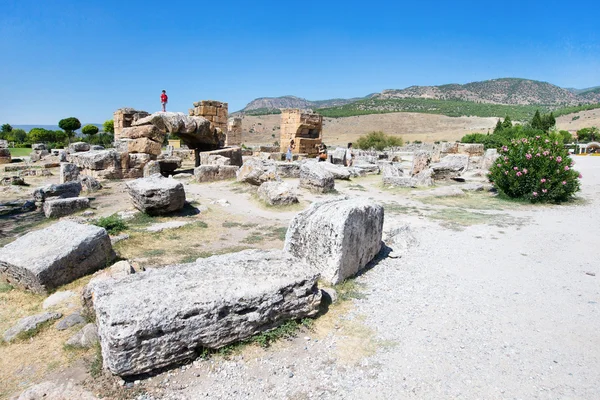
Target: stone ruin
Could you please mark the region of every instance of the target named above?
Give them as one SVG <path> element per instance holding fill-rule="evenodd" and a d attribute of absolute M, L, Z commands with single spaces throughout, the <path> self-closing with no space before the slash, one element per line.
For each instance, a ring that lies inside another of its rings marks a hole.
<path fill-rule="evenodd" d="M 12 162 L 12 159 L 10 151 L 8 148 L 8 142 L 5 140 L 0 140 L 0 164 L 8 164 Z"/>
<path fill-rule="evenodd" d="M 212 128 L 218 128 L 221 132 L 225 133 L 227 132 L 228 116 L 228 103 L 211 100 L 204 100 L 193 103 L 194 107 L 189 110 L 189 116 L 194 116 L 206 118 L 210 123 Z"/>
<path fill-rule="evenodd" d="M 242 118 L 237 117 L 229 118 L 227 125 L 226 146 L 240 146 L 242 143 Z"/>
<path fill-rule="evenodd" d="M 281 115 L 280 140 L 280 152 L 285 153 L 292 138 L 295 143 L 294 154 L 305 154 L 309 156 L 317 155 L 318 153 L 316 146 L 322 143 L 322 136 L 323 118 L 321 115 L 310 112 L 297 109 L 283 109 Z"/>
<path fill-rule="evenodd" d="M 121 108 L 114 112 L 113 116 L 114 122 L 114 139 L 115 141 L 120 139 L 122 130 L 125 128 L 131 127 L 133 123 L 142 118 L 146 117 L 150 114 L 145 111 L 139 111 L 132 108 Z"/>

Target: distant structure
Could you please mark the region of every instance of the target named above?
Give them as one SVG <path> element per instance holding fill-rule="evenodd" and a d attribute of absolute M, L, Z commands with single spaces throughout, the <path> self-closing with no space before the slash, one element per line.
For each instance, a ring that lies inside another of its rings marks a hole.
<path fill-rule="evenodd" d="M 226 135 L 226 141 L 225 146 L 240 146 L 242 142 L 242 118 L 237 117 L 233 117 L 228 119 Z"/>
<path fill-rule="evenodd" d="M 113 115 L 114 123 L 114 140 L 116 141 L 120 139 L 120 136 L 124 128 L 131 127 L 134 122 L 151 114 L 145 111 L 136 110 L 132 108 L 127 107 L 125 108 L 121 108 L 115 111 Z"/>
<path fill-rule="evenodd" d="M 281 115 L 280 140 L 280 152 L 285 153 L 292 138 L 296 144 L 293 153 L 300 154 L 306 154 L 310 156 L 318 154 L 316 146 L 322 143 L 322 134 L 323 118 L 321 115 L 298 109 L 283 109 Z"/>
<path fill-rule="evenodd" d="M 203 117 L 210 121 L 213 128 L 219 128 L 223 134 L 227 132 L 228 116 L 228 103 L 211 100 L 201 100 L 203 101 L 193 102 L 194 108 L 189 109 L 189 116 L 198 116 Z"/>

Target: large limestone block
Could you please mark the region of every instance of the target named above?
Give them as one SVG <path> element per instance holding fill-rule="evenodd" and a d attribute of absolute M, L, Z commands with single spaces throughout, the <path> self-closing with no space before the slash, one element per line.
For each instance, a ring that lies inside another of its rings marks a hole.
<path fill-rule="evenodd" d="M 60 164 L 60 184 L 73 181 L 77 181 L 80 173 L 79 167 L 72 163 L 64 163 L 64 162 Z"/>
<path fill-rule="evenodd" d="M 240 167 L 243 165 L 242 154 L 240 147 L 230 147 L 217 150 L 202 152 L 200 153 L 201 161 L 201 165 L 206 165 L 211 164 L 210 157 L 216 155 L 225 157 L 230 160 L 229 165 L 232 165 Z"/>
<path fill-rule="evenodd" d="M 43 208 L 44 213 L 47 218 L 58 218 L 69 215 L 81 210 L 89 208 L 90 202 L 88 198 L 82 197 L 75 198 L 71 198 L 51 200 L 45 201 Z"/>
<path fill-rule="evenodd" d="M 421 150 L 414 153 L 411 171 L 411 176 L 417 175 L 422 171 L 428 169 L 431 162 L 431 158 L 432 156 L 430 152 Z"/>
<path fill-rule="evenodd" d="M 415 180 L 409 176 L 404 176 L 403 171 L 399 163 L 392 163 L 383 165 L 383 169 L 382 178 L 384 185 L 389 185 L 399 187 L 416 187 L 416 180 Z"/>
<path fill-rule="evenodd" d="M 12 161 L 12 157 L 10 151 L 10 149 L 0 147 L 0 163 L 5 164 L 7 164 L 11 162 Z"/>
<path fill-rule="evenodd" d="M 259 186 L 266 181 L 275 180 L 280 180 L 275 163 L 273 161 L 251 158 L 246 160 L 237 173 L 237 181 L 244 182 Z"/>
<path fill-rule="evenodd" d="M 496 161 L 499 156 L 500 156 L 496 149 L 487 149 L 484 155 L 481 160 L 481 164 L 480 168 L 483 170 L 489 170 Z"/>
<path fill-rule="evenodd" d="M 74 142 L 76 143 L 71 143 L 69 146 L 69 150 L 72 152 L 86 152 L 90 150 L 90 146 L 88 143 L 84 142 Z"/>
<path fill-rule="evenodd" d="M 118 143 L 118 149 L 123 152 L 130 153 L 144 153 L 157 156 L 161 154 L 162 142 L 158 142 L 147 138 L 140 138 L 136 139 L 120 139 Z"/>
<path fill-rule="evenodd" d="M 137 179 L 126 184 L 126 187 L 131 198 L 134 206 L 139 210 L 150 215 L 158 215 L 170 213 L 182 209 L 185 203 L 185 192 L 182 184 L 172 179 L 168 179 L 158 175 L 153 175 L 149 177 Z"/>
<path fill-rule="evenodd" d="M 67 198 L 78 197 L 82 189 L 81 183 L 78 181 L 69 182 L 58 184 L 52 184 L 41 187 L 37 189 L 33 192 L 33 196 L 36 202 L 43 202 L 47 200 L 62 198 Z"/>
<path fill-rule="evenodd" d="M 236 178 L 236 174 L 239 169 L 237 166 L 225 165 L 202 165 L 194 169 L 194 173 L 195 179 L 199 182 L 211 182 Z"/>
<path fill-rule="evenodd" d="M 257 194 L 261 200 L 270 205 L 290 205 L 299 202 L 297 195 L 287 183 L 276 181 L 267 181 L 260 185 Z"/>
<path fill-rule="evenodd" d="M 161 172 L 160 163 L 156 160 L 152 160 L 154 161 L 150 161 L 144 166 L 143 173 L 143 177 L 149 177 L 156 174 L 160 174 Z"/>
<path fill-rule="evenodd" d="M 333 174 L 334 179 L 343 180 L 350 180 L 352 174 L 347 167 L 334 164 L 327 162 L 322 162 L 318 164 L 320 167 Z"/>
<path fill-rule="evenodd" d="M 334 199 L 326 201 L 314 203 L 306 210 L 298 214 L 291 222 L 286 235 L 285 244 L 285 251 L 302 260 L 321 273 L 321 277 L 332 284 L 336 284 L 354 275 L 366 266 L 380 252 L 384 215 L 384 210 L 382 206 L 365 199 Z"/>
<path fill-rule="evenodd" d="M 121 131 L 120 138 L 123 139 L 132 139 L 147 138 L 152 140 L 158 142 L 162 143 L 165 137 L 165 132 L 163 132 L 153 125 L 142 125 L 140 126 L 136 126 L 125 128 Z"/>
<path fill-rule="evenodd" d="M 44 294 L 58 287 L 104 267 L 115 257 L 108 234 L 105 229 L 92 225 L 79 224 L 72 221 L 60 221 L 47 228 L 31 232 L 21 237 L 0 249 L 0 274 L 12 282 L 34 292 Z"/>
<path fill-rule="evenodd" d="M 300 178 L 300 162 L 295 162 L 279 161 L 275 163 L 277 173 L 280 177 L 285 178 Z"/>
<path fill-rule="evenodd" d="M 101 170 L 119 168 L 120 162 L 120 156 L 118 152 L 114 150 L 105 150 L 101 151 L 94 151 L 70 154 L 67 157 L 68 161 L 76 165 L 81 169 L 97 170 Z"/>
<path fill-rule="evenodd" d="M 472 156 L 483 156 L 484 154 L 484 146 L 483 144 L 471 143 L 459 143 L 458 146 L 458 153 L 461 154 L 466 154 Z"/>
<path fill-rule="evenodd" d="M 181 168 L 183 160 L 179 157 L 172 156 L 170 157 L 166 157 L 158 160 L 160 168 L 160 170 L 163 175 L 167 175 L 172 173 L 179 168 Z"/>
<path fill-rule="evenodd" d="M 219 348 L 277 326 L 288 320 L 317 315 L 321 294 L 317 287 L 318 275 L 307 266 L 280 251 L 247 250 L 242 252 L 209 257 L 189 264 L 173 265 L 128 276 L 120 280 L 101 282 L 94 289 L 94 307 L 105 367 L 113 373 L 122 376 L 136 375 L 193 359 L 200 348 Z"/>
<path fill-rule="evenodd" d="M 335 188 L 334 175 L 319 165 L 323 163 L 313 162 L 307 162 L 302 164 L 300 170 L 300 187 L 302 187 L 316 192 L 323 193 L 332 192 Z"/>
<path fill-rule="evenodd" d="M 458 177 L 467 170 L 469 163 L 469 156 L 461 154 L 450 154 L 441 159 L 440 162 L 431 165 L 433 180 L 443 180 L 452 179 Z"/>

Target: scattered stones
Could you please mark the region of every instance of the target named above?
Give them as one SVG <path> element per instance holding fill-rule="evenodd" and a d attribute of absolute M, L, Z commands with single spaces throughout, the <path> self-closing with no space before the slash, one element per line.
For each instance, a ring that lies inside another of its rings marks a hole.
<path fill-rule="evenodd" d="M 285 251 L 299 258 L 318 270 L 321 274 L 321 278 L 333 284 L 337 284 L 354 275 L 366 266 L 380 252 L 384 215 L 383 207 L 370 201 L 361 199 L 338 199 L 314 203 L 307 209 L 296 216 L 289 225 L 285 241 Z"/>
<path fill-rule="evenodd" d="M 66 345 L 71 346 L 85 348 L 89 348 L 95 345 L 99 340 L 97 329 L 96 325 L 92 323 L 87 323 L 83 328 L 70 338 L 67 340 Z"/>
<path fill-rule="evenodd" d="M 159 175 L 154 175 L 149 177 L 137 179 L 126 184 L 127 190 L 132 200 L 134 207 L 141 211 L 150 215 L 158 215 L 167 214 L 182 209 L 185 203 L 185 192 L 182 184 L 171 179 L 165 178 Z"/>
<path fill-rule="evenodd" d="M 5 177 L 1 178 L 0 185 L 3 186 L 9 186 L 13 185 L 18 186 L 27 186 L 27 185 L 22 177 L 16 176 L 13 176 L 9 177 Z"/>
<path fill-rule="evenodd" d="M 5 342 L 11 342 L 21 334 L 29 332 L 34 330 L 38 328 L 38 326 L 48 321 L 54 320 L 60 318 L 62 314 L 54 312 L 47 312 L 39 314 L 22 318 L 14 326 L 10 328 L 4 333 L 3 338 Z"/>
<path fill-rule="evenodd" d="M 160 232 L 166 229 L 174 229 L 182 227 L 189 224 L 191 222 L 185 221 L 168 221 L 168 222 L 153 224 L 146 228 L 147 231 L 157 233 L 155 232 Z"/>
<path fill-rule="evenodd" d="M 79 175 L 78 179 L 82 187 L 82 190 L 88 193 L 92 193 L 102 189 L 102 184 L 95 178 L 90 176 L 84 175 Z"/>
<path fill-rule="evenodd" d="M 249 183 L 258 186 L 267 181 L 274 180 L 280 180 L 275 162 L 253 158 L 252 158 L 245 161 L 241 168 L 237 171 L 237 181 Z"/>
<path fill-rule="evenodd" d="M 201 165 L 214 165 L 216 160 L 220 160 L 217 164 L 234 166 L 241 167 L 243 164 L 241 148 L 236 146 L 237 147 L 230 147 L 217 150 L 208 151 L 204 152 L 200 152 Z M 227 161 L 215 158 L 218 157 L 223 157 L 228 160 L 228 164 L 220 164 Z"/>
<path fill-rule="evenodd" d="M 16 200 L 12 201 L 0 203 L 0 216 L 5 216 L 10 215 L 19 214 L 35 210 L 36 208 L 35 202 L 30 200 Z"/>
<path fill-rule="evenodd" d="M 257 192 L 258 197 L 267 204 L 272 205 L 290 205 L 299 202 L 297 196 L 289 185 L 283 182 L 273 181 L 268 181 L 261 184 Z"/>
<path fill-rule="evenodd" d="M 131 263 L 124 260 L 125 261 L 120 261 L 114 264 L 110 267 L 96 272 L 88 283 L 84 288 L 82 292 L 82 298 L 81 296 L 83 307 L 91 311 L 94 295 L 94 289 L 97 284 L 104 281 L 109 281 L 121 279 L 129 275 L 137 272 Z"/>
<path fill-rule="evenodd" d="M 415 182 L 415 186 L 418 187 L 430 187 L 434 185 L 433 178 L 432 180 L 433 170 L 429 168 L 421 171 L 412 178 Z"/>
<path fill-rule="evenodd" d="M 201 165 L 194 169 L 194 176 L 197 182 L 203 183 L 204 182 L 211 182 L 230 179 L 235 179 L 239 168 L 237 166 L 223 165 Z"/>
<path fill-rule="evenodd" d="M 288 162 L 280 161 L 275 163 L 277 173 L 280 177 L 285 178 L 300 178 L 300 163 L 296 162 Z"/>
<path fill-rule="evenodd" d="M 130 235 L 126 234 L 119 234 L 121 235 L 112 236 L 110 237 L 111 243 L 113 246 L 117 243 L 124 240 L 129 239 Z"/>
<path fill-rule="evenodd" d="M 316 315 L 321 301 L 321 293 L 317 287 L 318 275 L 280 251 L 247 250 L 242 252 L 199 259 L 194 263 L 169 266 L 129 276 L 118 281 L 100 283 L 96 286 L 94 304 L 105 367 L 114 374 L 121 376 L 137 375 L 195 358 L 197 349 L 201 347 L 215 349 L 242 340 L 262 331 L 275 327 L 290 319 L 295 319 Z"/>
<path fill-rule="evenodd" d="M 42 143 L 35 143 L 34 145 L 33 143 L 31 147 L 33 151 L 36 151 L 47 150 L 46 145 Z"/>
<path fill-rule="evenodd" d="M 71 143 L 69 146 L 69 150 L 72 152 L 85 152 L 90 151 L 90 146 L 88 143 L 82 142 L 74 142 L 76 143 Z"/>
<path fill-rule="evenodd" d="M 71 163 L 60 163 L 60 183 L 62 184 L 68 182 L 77 181 L 80 173 L 79 168 L 75 164 Z"/>
<path fill-rule="evenodd" d="M 88 208 L 90 203 L 89 199 L 84 197 L 78 197 L 76 198 L 71 198 L 51 200 L 45 201 L 43 206 L 43 210 L 46 218 L 59 218 L 65 216 L 70 215 L 78 211 Z"/>
<path fill-rule="evenodd" d="M 231 205 L 227 199 L 218 199 L 220 200 L 215 200 L 210 203 L 210 204 L 214 204 L 219 205 L 223 207 L 228 207 Z"/>
<path fill-rule="evenodd" d="M 68 198 L 78 197 L 82 189 L 81 182 L 66 182 L 68 183 L 57 184 L 53 184 L 38 188 L 33 192 L 33 196 L 36 202 L 43 202 L 47 200 L 61 199 Z"/>
<path fill-rule="evenodd" d="M 361 162 L 363 163 L 358 163 L 353 165 L 351 168 L 354 169 L 362 170 L 363 171 L 367 174 L 379 174 L 380 172 L 380 168 L 377 164 L 373 163 L 369 163 Z"/>
<path fill-rule="evenodd" d="M 423 171 L 428 169 L 431 162 L 431 152 L 421 150 L 414 153 L 413 158 L 412 166 L 410 175 L 413 176 L 418 174 Z"/>
<path fill-rule="evenodd" d="M 391 163 L 383 166 L 383 184 L 388 185 L 399 187 L 416 187 L 416 180 L 410 177 L 403 175 L 403 172 L 399 163 Z"/>
<path fill-rule="evenodd" d="M 65 220 L 56 223 L 47 228 L 31 232 L 0 248 L 0 274 L 10 282 L 37 293 L 44 294 L 51 290 L 104 267 L 106 263 L 116 257 L 105 229 L 92 225 L 85 225 Z"/>
<path fill-rule="evenodd" d="M 337 292 L 334 288 L 328 287 L 323 287 L 325 288 L 321 288 L 322 295 L 325 302 L 329 304 L 332 304 L 337 302 L 338 298 Z"/>
<path fill-rule="evenodd" d="M 80 311 L 76 311 L 59 321 L 55 326 L 57 330 L 65 330 L 76 325 L 83 324 L 86 322 L 82 315 Z"/>
<path fill-rule="evenodd" d="M 432 178 L 434 181 L 443 180 L 447 180 L 459 177 L 462 173 L 466 171 L 468 167 L 469 157 L 468 155 L 456 154 L 450 154 L 440 160 L 440 162 L 431 165 L 432 172 Z"/>
<path fill-rule="evenodd" d="M 64 303 L 76 296 L 75 292 L 71 291 L 57 291 L 45 299 L 42 304 L 42 308 L 45 309 L 52 308 L 60 306 Z"/>
<path fill-rule="evenodd" d="M 318 162 L 307 162 L 302 164 L 300 171 L 300 186 L 315 192 L 324 193 L 334 191 L 335 187 L 334 175 L 330 172 L 320 166 Z"/>

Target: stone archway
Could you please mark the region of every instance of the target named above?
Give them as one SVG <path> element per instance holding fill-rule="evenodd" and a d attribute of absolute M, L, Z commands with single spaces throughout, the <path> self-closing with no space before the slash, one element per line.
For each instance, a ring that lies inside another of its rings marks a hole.
<path fill-rule="evenodd" d="M 600 153 L 600 142 L 591 142 L 587 144 L 586 149 L 586 153 Z"/>

